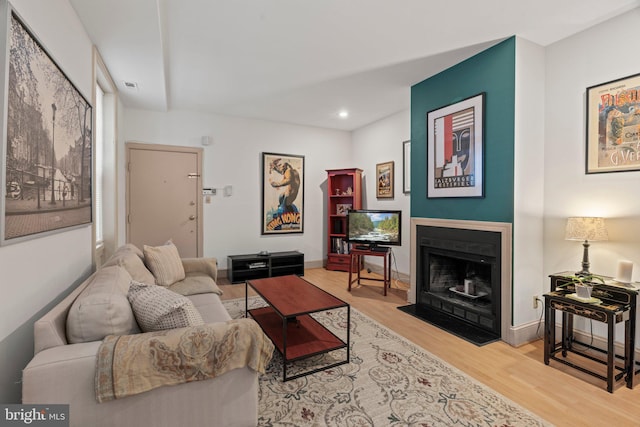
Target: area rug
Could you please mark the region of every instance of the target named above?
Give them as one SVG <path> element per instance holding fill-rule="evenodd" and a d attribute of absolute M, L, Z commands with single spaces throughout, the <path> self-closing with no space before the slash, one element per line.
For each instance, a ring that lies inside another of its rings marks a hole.
<path fill-rule="evenodd" d="M 430 427 L 445 426 L 484 427 L 551 426 L 547 422 L 402 337 L 365 315 L 351 308 L 351 340 L 350 363 L 286 382 L 282 382 L 282 360 L 276 352 L 266 372 L 259 380 L 259 426 L 407 426 Z M 336 310 L 313 316 L 338 335 L 346 330 L 346 310 Z M 235 318 L 245 316 L 245 299 L 223 301 L 231 316 Z M 343 356 L 330 354 L 305 362 L 307 368 L 315 363 L 326 363 Z M 250 308 L 262 306 L 264 302 L 257 296 L 249 299 Z"/>

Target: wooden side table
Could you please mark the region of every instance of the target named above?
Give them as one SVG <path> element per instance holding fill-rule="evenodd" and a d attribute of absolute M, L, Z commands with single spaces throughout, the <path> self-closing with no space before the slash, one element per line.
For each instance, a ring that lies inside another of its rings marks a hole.
<path fill-rule="evenodd" d="M 348 290 L 350 292 L 351 291 L 352 283 L 357 282 L 359 285 L 361 280 L 383 281 L 383 295 L 387 296 L 387 288 L 390 287 L 391 281 L 391 249 L 386 247 L 378 247 L 376 250 L 352 248 L 350 255 L 350 262 Z M 363 264 L 363 256 L 380 256 L 384 257 L 384 278 L 382 279 L 361 276 L 361 267 Z M 354 270 L 354 265 L 357 272 L 357 277 L 352 280 L 352 273 Z"/>
<path fill-rule="evenodd" d="M 628 388 L 633 388 L 636 371 L 635 350 L 636 301 L 638 290 L 635 286 L 625 287 L 605 277 L 605 285 L 594 282 L 593 297 L 599 300 L 597 304 L 578 299 L 574 296 L 575 288 L 567 277 L 573 273 L 560 273 L 551 276 L 551 292 L 544 295 L 545 301 L 544 362 L 548 365 L 552 359 L 605 381 L 609 392 L 613 392 L 614 383 L 624 378 Z M 604 350 L 576 340 L 573 333 L 573 319 L 575 315 L 602 322 L 607 324 L 607 348 Z M 607 366 L 607 372 L 604 376 L 566 358 L 568 353 L 573 353 Z M 624 342 L 624 355 L 615 355 L 615 324 L 624 322 L 625 337 Z M 556 342 L 556 310 L 562 311 L 561 334 L 561 342 Z M 574 343 L 602 354 L 606 357 L 600 358 L 574 347 Z"/>

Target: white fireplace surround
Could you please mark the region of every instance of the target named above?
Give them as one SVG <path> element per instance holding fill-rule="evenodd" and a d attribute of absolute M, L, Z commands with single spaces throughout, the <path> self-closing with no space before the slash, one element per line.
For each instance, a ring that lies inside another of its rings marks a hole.
<path fill-rule="evenodd" d="M 408 294 L 408 299 L 411 304 L 416 304 L 416 289 L 417 265 L 416 255 L 417 226 L 427 226 L 496 232 L 501 234 L 501 324 L 501 339 L 511 345 L 517 345 L 515 337 L 511 327 L 512 319 L 512 223 L 445 219 L 412 217 L 410 234 L 411 254 L 410 262 L 411 274 L 410 288 Z"/>

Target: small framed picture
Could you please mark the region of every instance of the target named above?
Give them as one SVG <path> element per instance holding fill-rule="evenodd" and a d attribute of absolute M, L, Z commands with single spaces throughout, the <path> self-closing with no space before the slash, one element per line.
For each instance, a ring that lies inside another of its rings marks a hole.
<path fill-rule="evenodd" d="M 336 214 L 339 215 L 347 215 L 348 211 L 352 208 L 352 204 L 337 204 L 336 207 Z"/>
<path fill-rule="evenodd" d="M 410 150 L 411 146 L 410 141 L 404 141 L 403 144 L 403 194 L 410 194 L 410 171 L 411 157 Z"/>
<path fill-rule="evenodd" d="M 376 165 L 376 198 L 394 198 L 394 161 L 384 163 L 380 163 Z"/>

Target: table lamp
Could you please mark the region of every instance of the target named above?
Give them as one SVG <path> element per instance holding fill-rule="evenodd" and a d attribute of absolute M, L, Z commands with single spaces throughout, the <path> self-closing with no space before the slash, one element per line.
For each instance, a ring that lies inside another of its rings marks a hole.
<path fill-rule="evenodd" d="M 565 240 L 583 241 L 583 251 L 582 270 L 576 273 L 577 276 L 583 276 L 590 275 L 589 268 L 590 264 L 588 255 L 589 241 L 601 241 L 608 240 L 608 234 L 604 222 L 604 218 L 596 217 L 569 217 L 567 220 L 565 235 Z"/>

